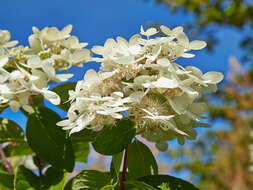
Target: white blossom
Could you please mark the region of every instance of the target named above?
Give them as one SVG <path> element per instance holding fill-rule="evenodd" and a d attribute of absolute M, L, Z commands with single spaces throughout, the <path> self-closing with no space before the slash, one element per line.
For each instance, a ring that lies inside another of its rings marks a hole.
<path fill-rule="evenodd" d="M 47 27 L 41 30 L 33 26 L 33 34 L 29 36 L 29 43 L 30 47 L 24 47 L 22 46 L 14 47 L 17 43 L 17 41 L 9 41 L 11 36 L 9 32 L 5 30 L 0 30 L 0 99 L 1 105 L 8 104 L 14 113 L 21 107 L 26 111 L 30 113 L 34 112 L 33 108 L 30 106 L 28 101 L 30 97 L 41 95 L 50 102 L 56 105 L 60 104 L 60 97 L 54 92 L 49 90 L 49 84 L 52 82 L 61 82 L 66 81 L 73 76 L 73 74 L 65 73 L 58 74 L 57 72 L 66 70 L 73 66 L 80 66 L 81 64 L 90 60 L 90 51 L 86 49 L 87 43 L 80 43 L 76 36 L 71 36 L 70 33 L 72 29 L 71 24 L 60 30 L 54 27 Z"/>
<path fill-rule="evenodd" d="M 0 49 L 5 48 L 9 48 L 14 46 L 18 44 L 18 41 L 9 41 L 11 37 L 10 32 L 6 30 L 0 30 Z"/>
<path fill-rule="evenodd" d="M 190 50 L 200 50 L 206 46 L 206 42 L 198 40 L 190 41 L 184 32 L 181 26 L 171 29 L 161 25 L 161 31 L 167 36 L 150 38 L 159 32 L 154 28 L 147 29 L 145 32 L 142 26 L 140 34 L 134 34 L 129 41 L 117 36 L 116 40 L 109 38 L 103 46 L 93 46 L 92 52 L 101 56 L 91 59 L 101 63 L 100 71 L 88 70 L 86 73 L 84 79 L 78 82 L 74 91 L 69 91 L 71 106 L 68 112 L 68 118 L 57 124 L 65 129 L 71 129 L 71 134 L 86 128 L 98 130 L 104 126 L 113 124 L 125 114 L 135 122 L 137 127 L 137 133 L 141 135 L 148 140 L 158 143 L 165 142 L 177 138 L 180 144 L 184 144 L 185 138 L 192 140 L 196 138 L 197 134 L 193 128 L 204 126 L 200 122 L 203 118 L 206 108 L 206 104 L 200 101 L 200 97 L 205 93 L 215 91 L 217 88 L 216 84 L 222 81 L 223 74 L 216 72 L 208 72 L 204 74 L 197 67 L 189 66 L 185 68 L 176 63 L 178 57 L 190 58 L 194 56 Z M 142 39 L 141 35 L 147 36 Z"/>

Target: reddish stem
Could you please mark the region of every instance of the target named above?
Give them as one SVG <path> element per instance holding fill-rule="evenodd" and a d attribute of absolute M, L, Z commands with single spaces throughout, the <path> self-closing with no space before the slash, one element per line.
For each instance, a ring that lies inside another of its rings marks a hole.
<path fill-rule="evenodd" d="M 39 157 L 40 156 L 35 155 L 37 156 L 35 157 L 37 162 L 39 172 L 39 176 L 42 176 L 42 172 L 41 161 Z"/>
<path fill-rule="evenodd" d="M 11 174 L 12 176 L 13 172 L 11 166 L 6 157 L 5 153 L 1 144 L 0 145 L 0 154 L 2 158 L 2 162 L 8 173 L 9 174 Z"/>
<path fill-rule="evenodd" d="M 120 183 L 120 190 L 125 190 L 125 186 L 124 183 L 126 180 L 127 167 L 128 159 L 129 149 L 130 145 L 127 145 L 129 146 L 125 149 L 124 160 L 122 173 L 122 177 Z"/>

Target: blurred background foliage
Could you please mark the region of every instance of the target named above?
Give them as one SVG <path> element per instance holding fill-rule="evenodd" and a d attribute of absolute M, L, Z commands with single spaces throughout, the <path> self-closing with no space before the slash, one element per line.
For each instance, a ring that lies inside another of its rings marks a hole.
<path fill-rule="evenodd" d="M 251 29 L 253 26 L 253 5 L 252 0 L 156 0 L 157 3 L 161 4 L 165 4 L 168 8 L 170 12 L 175 13 L 182 10 L 186 14 L 193 14 L 194 16 L 193 22 L 190 22 L 185 25 L 186 30 L 193 36 L 203 36 L 208 44 L 208 50 L 212 51 L 218 43 L 218 39 L 215 35 L 220 28 L 229 27 L 233 27 L 230 29 L 235 29 L 247 31 L 240 44 L 241 48 L 245 50 L 244 55 L 241 60 L 244 62 L 253 61 L 252 55 L 253 49 L 253 35 Z"/>
<path fill-rule="evenodd" d="M 219 126 L 215 129 L 211 128 L 202 132 L 199 137 L 198 141 L 186 146 L 179 148 L 171 148 L 165 153 L 170 160 L 175 163 L 170 169 L 171 172 L 189 171 L 193 182 L 198 184 L 199 188 L 205 190 L 249 190 L 253 189 L 253 66 L 253 36 L 252 32 L 253 22 L 253 2 L 244 0 L 156 0 L 157 3 L 165 4 L 171 12 L 175 13 L 178 11 L 183 10 L 185 14 L 194 14 L 194 22 L 190 22 L 185 25 L 186 30 L 190 30 L 190 36 L 202 36 L 208 43 L 208 50 L 212 51 L 218 43 L 216 35 L 217 30 L 222 27 L 226 27 L 231 30 L 235 29 L 245 33 L 240 43 L 240 47 L 243 51 L 243 56 L 239 58 L 240 62 L 232 56 L 229 61 L 230 70 L 227 74 L 226 80 L 218 92 L 212 97 L 204 97 L 209 101 L 213 103 L 209 105 L 210 120 L 210 124 L 217 122 Z M 155 23 L 147 27 L 159 25 Z"/>

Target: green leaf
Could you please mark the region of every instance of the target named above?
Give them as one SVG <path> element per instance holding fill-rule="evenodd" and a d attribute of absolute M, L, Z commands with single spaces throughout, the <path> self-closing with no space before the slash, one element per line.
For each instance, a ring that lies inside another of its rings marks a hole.
<path fill-rule="evenodd" d="M 113 155 L 119 153 L 125 149 L 131 142 L 134 136 L 135 136 L 136 130 L 134 123 L 131 120 L 125 119 L 116 122 L 116 124 L 112 126 L 105 126 L 102 130 L 97 136 L 92 144 L 95 150 L 99 153 L 106 155 Z"/>
<path fill-rule="evenodd" d="M 160 188 L 162 190 L 171 190 L 168 183 L 163 183 L 157 187 Z"/>
<path fill-rule="evenodd" d="M 127 184 L 137 188 L 137 189 L 144 190 L 157 190 L 157 189 L 141 181 L 126 181 L 125 184 Z"/>
<path fill-rule="evenodd" d="M 73 178 L 65 185 L 64 190 L 72 190 L 72 188 Z"/>
<path fill-rule="evenodd" d="M 166 175 L 155 175 L 151 176 L 145 176 L 138 179 L 138 181 L 140 181 L 145 182 L 145 183 L 154 187 L 157 187 L 163 184 L 163 183 L 167 183 L 170 189 L 172 190 L 176 189 L 174 190 L 199 190 L 195 186 L 188 182 L 178 178 L 172 176 Z"/>
<path fill-rule="evenodd" d="M 70 82 L 72 83 L 66 83 L 58 86 L 52 89 L 52 91 L 56 93 L 60 96 L 61 100 L 61 104 L 57 106 L 59 107 L 65 111 L 69 111 L 68 110 L 70 106 L 70 104 L 71 103 L 67 102 L 69 98 L 69 94 L 68 91 L 71 90 L 75 90 L 76 83 L 74 82 Z"/>
<path fill-rule="evenodd" d="M 72 190 L 97 190 L 101 188 L 110 183 L 110 174 L 107 172 L 103 172 L 92 170 L 82 170 L 77 176 L 73 178 L 72 183 Z"/>
<path fill-rule="evenodd" d="M 107 185 L 103 187 L 99 190 L 114 190 L 114 185 Z"/>
<path fill-rule="evenodd" d="M 88 157 L 90 150 L 89 143 L 84 141 L 85 142 L 81 142 L 77 143 L 77 142 L 72 144 L 73 146 L 75 157 L 75 161 L 80 162 L 84 162 L 86 163 L 88 159 Z"/>
<path fill-rule="evenodd" d="M 14 190 L 39 190 L 40 188 L 40 178 L 33 174 L 33 172 L 25 168 L 24 166 L 20 166 L 16 171 L 15 175 L 14 184 Z"/>
<path fill-rule="evenodd" d="M 30 115 L 28 119 L 26 132 L 28 143 L 32 149 L 41 159 L 46 161 L 54 167 L 60 169 L 65 169 L 70 172 L 73 170 L 74 164 L 74 157 L 73 148 L 70 139 L 68 138 L 68 134 L 64 131 L 58 126 L 56 126 L 56 123 L 61 120 L 60 116 L 56 113 L 48 108 L 42 107 L 36 107 L 35 113 Z"/>
<path fill-rule="evenodd" d="M 92 141 L 94 141 L 96 137 L 99 133 L 99 132 L 89 129 L 85 129 L 81 131 L 80 132 L 74 133 L 71 135 L 71 139 L 72 143 L 78 142 L 82 142 L 87 141 L 87 142 Z"/>
<path fill-rule="evenodd" d="M 64 172 L 51 167 L 47 169 L 45 176 L 37 177 L 34 173 L 23 166 L 20 166 L 17 170 L 15 174 L 14 186 L 14 190 L 63 190 L 68 176 L 67 172 Z"/>
<path fill-rule="evenodd" d="M 152 153 L 146 145 L 136 139 L 131 145 L 130 148 L 128 156 L 128 166 L 129 176 L 134 179 L 144 176 L 151 175 L 157 175 L 158 173 L 158 167 L 155 159 Z"/>
<path fill-rule="evenodd" d="M 67 180 L 68 174 L 67 172 L 64 172 L 54 168 L 50 167 L 51 168 L 48 168 L 46 172 L 46 176 L 43 176 L 43 190 L 63 190 Z"/>
<path fill-rule="evenodd" d="M 86 129 L 83 130 L 77 133 L 72 134 L 70 138 L 72 142 L 73 147 L 75 155 L 75 160 L 79 162 L 87 162 L 88 156 L 90 151 L 89 142 L 90 141 L 91 141 L 95 138 L 98 133 L 98 132 L 92 130 Z"/>
<path fill-rule="evenodd" d="M 112 177 L 116 177 L 116 180 L 120 179 L 119 178 L 120 167 L 122 162 L 123 152 L 121 152 L 117 154 L 112 156 L 112 159 L 110 167 L 110 172 Z"/>
<path fill-rule="evenodd" d="M 6 119 L 0 118 L 0 143 L 7 142 L 19 142 L 24 141 L 24 133 L 20 126 L 14 122 L 10 120 Z"/>
<path fill-rule="evenodd" d="M 14 176 L 7 173 L 7 172 L 0 170 L 0 190 L 13 190 L 14 187 L 13 186 Z"/>

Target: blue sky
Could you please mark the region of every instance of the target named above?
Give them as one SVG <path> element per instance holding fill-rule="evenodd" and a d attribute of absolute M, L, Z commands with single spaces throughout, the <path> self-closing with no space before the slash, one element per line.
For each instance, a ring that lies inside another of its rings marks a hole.
<path fill-rule="evenodd" d="M 192 15 L 186 15 L 180 12 L 174 14 L 170 13 L 167 7 L 163 5 L 154 3 L 154 0 L 147 1 L 141 0 L 87 0 L 74 0 L 70 1 L 62 0 L 45 0 L 41 1 L 29 0 L 10 0 L 1 2 L 0 13 L 0 29 L 6 29 L 10 31 L 12 35 L 12 39 L 18 40 L 20 44 L 27 45 L 27 38 L 32 32 L 32 25 L 41 29 L 46 26 L 56 26 L 60 29 L 69 24 L 73 24 L 73 30 L 72 34 L 78 36 L 80 41 L 89 42 L 88 49 L 95 45 L 102 45 L 107 38 L 121 36 L 127 38 L 134 34 L 139 32 L 140 26 L 153 22 L 162 24 L 171 27 L 182 25 L 195 19 Z M 228 60 L 230 56 L 241 57 L 241 52 L 238 46 L 238 42 L 243 34 L 239 31 L 229 28 L 217 28 L 217 36 L 220 42 L 213 53 L 208 53 L 204 50 L 196 53 L 196 57 L 188 61 L 181 60 L 180 62 L 194 65 L 200 68 L 205 72 L 213 70 L 220 71 L 224 73 L 228 70 Z M 88 63 L 82 68 L 75 68 L 70 71 L 76 75 L 71 81 L 76 81 L 82 78 L 86 70 L 90 68 L 98 68 L 98 63 Z M 13 114 L 8 108 L 1 116 L 11 119 L 15 121 L 24 127 L 26 121 L 20 112 Z M 64 112 L 60 112 L 63 117 Z"/>

